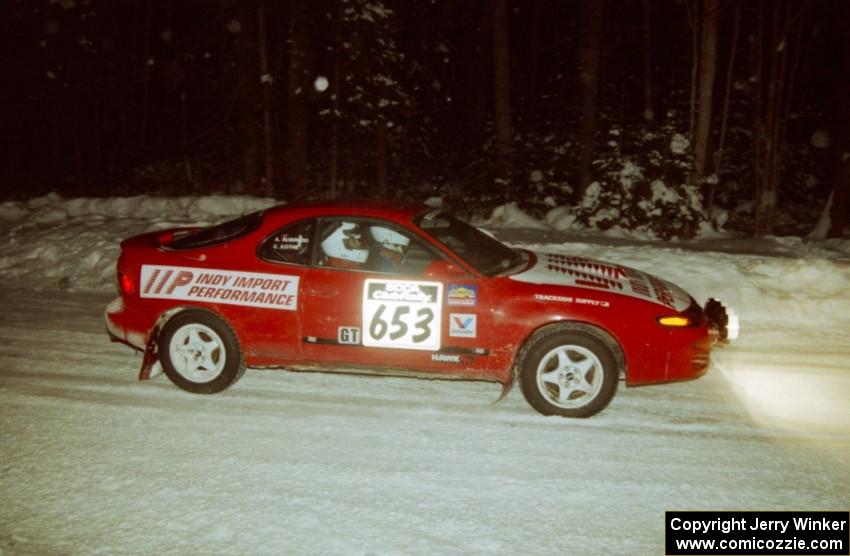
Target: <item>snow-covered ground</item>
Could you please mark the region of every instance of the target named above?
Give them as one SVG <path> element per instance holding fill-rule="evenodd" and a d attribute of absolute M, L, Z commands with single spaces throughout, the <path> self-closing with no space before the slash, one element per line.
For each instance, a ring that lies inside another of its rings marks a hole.
<path fill-rule="evenodd" d="M 512 228 L 519 220 L 506 210 L 490 230 L 511 244 L 612 260 L 653 272 L 682 285 L 701 301 L 712 295 L 731 303 L 741 316 L 741 339 L 716 355 L 711 373 L 696 382 L 621 390 L 607 411 L 586 421 L 545 418 L 532 411 L 517 390 L 494 406 L 501 389 L 493 384 L 250 370 L 234 388 L 215 396 L 195 396 L 180 391 L 165 378 L 136 382 L 140 357 L 125 346 L 108 342 L 101 313 L 114 294 L 113 268 L 121 237 L 177 223 L 211 222 L 271 203 L 264 199 L 208 197 L 197 199 L 62 199 L 50 195 L 27 203 L 0 203 L 0 543 L 2 554 L 662 554 L 664 510 L 847 510 L 850 497 L 850 240 L 810 243 L 795 238 L 742 239 L 718 236 L 672 244 L 586 233 L 563 233 L 545 225 Z"/>

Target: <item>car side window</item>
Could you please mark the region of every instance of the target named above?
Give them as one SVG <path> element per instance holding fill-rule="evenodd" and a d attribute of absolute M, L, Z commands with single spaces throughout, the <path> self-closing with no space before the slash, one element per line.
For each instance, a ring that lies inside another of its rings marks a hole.
<path fill-rule="evenodd" d="M 311 248 L 314 237 L 316 222 L 314 218 L 289 225 L 275 232 L 266 239 L 261 246 L 259 252 L 260 257 L 269 261 L 303 265 L 309 265 L 311 256 Z"/>
<path fill-rule="evenodd" d="M 412 276 L 422 276 L 431 262 L 441 257 L 435 254 L 432 250 L 428 248 L 418 239 L 414 237 L 411 241 L 404 254 L 400 264 L 399 273 Z"/>
<path fill-rule="evenodd" d="M 320 266 L 346 270 L 370 270 L 369 261 L 371 256 L 370 245 L 368 241 L 368 227 L 358 219 L 336 218 L 332 219 L 322 219 L 318 239 L 319 246 L 316 264 Z"/>
<path fill-rule="evenodd" d="M 353 219 L 340 218 L 323 220 L 320 227 L 317 265 L 327 267 L 348 270 L 357 270 L 411 276 L 423 275 L 430 262 L 439 257 L 414 234 L 401 227 L 386 221 L 371 219 Z"/>

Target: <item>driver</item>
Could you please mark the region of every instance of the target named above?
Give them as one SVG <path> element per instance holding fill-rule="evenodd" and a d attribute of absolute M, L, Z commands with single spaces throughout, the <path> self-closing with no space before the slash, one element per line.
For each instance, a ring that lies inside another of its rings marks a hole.
<path fill-rule="evenodd" d="M 369 250 L 364 240 L 361 228 L 357 223 L 343 222 L 320 244 L 326 258 L 328 266 L 345 269 L 358 269 L 363 267 L 369 256 Z"/>
<path fill-rule="evenodd" d="M 379 247 L 376 267 L 376 270 L 386 272 L 401 272 L 407 248 L 410 242 L 408 237 L 393 230 L 382 226 L 370 226 L 370 234 L 373 240 Z"/>

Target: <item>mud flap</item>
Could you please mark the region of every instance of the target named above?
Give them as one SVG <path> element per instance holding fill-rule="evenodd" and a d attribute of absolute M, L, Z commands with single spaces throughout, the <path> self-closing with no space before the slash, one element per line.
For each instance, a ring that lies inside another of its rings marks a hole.
<path fill-rule="evenodd" d="M 500 396 L 490 404 L 492 405 L 496 404 L 500 402 L 508 396 L 514 385 L 517 381 L 518 377 L 518 370 L 515 366 L 511 372 L 511 376 L 509 381 L 505 383 L 501 383 L 502 389 Z"/>
<path fill-rule="evenodd" d="M 158 356 L 157 345 L 158 329 L 154 328 L 149 338 L 145 348 L 141 367 L 138 378 L 140 381 L 154 378 L 162 373 L 162 368 Z"/>
<path fill-rule="evenodd" d="M 494 405 L 500 402 L 508 396 L 513 387 L 515 381 L 509 381 L 511 382 L 501 384 L 502 390 L 500 396 L 490 404 Z"/>

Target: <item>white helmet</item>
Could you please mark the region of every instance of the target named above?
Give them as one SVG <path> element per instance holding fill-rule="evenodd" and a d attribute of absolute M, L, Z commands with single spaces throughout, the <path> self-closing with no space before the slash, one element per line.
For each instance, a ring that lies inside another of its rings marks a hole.
<path fill-rule="evenodd" d="M 409 238 L 399 233 L 387 228 L 379 226 L 370 226 L 370 233 L 374 241 L 383 247 L 392 251 L 402 254 L 410 242 Z"/>
<path fill-rule="evenodd" d="M 360 228 L 356 223 L 345 222 L 339 227 L 320 244 L 325 254 L 330 257 L 361 264 L 365 263 L 369 255 L 369 251 L 363 242 Z"/>

